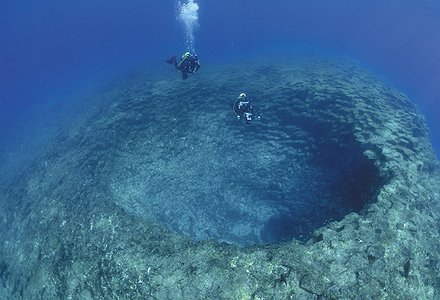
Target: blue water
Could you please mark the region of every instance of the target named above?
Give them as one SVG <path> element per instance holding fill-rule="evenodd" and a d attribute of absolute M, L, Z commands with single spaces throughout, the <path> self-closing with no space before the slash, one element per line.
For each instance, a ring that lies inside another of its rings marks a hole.
<path fill-rule="evenodd" d="M 31 143 L 38 134 L 30 130 L 38 123 L 42 126 L 55 126 L 54 122 L 45 124 L 69 102 L 80 99 L 98 82 L 110 80 L 134 69 L 161 64 L 166 57 L 179 54 L 186 50 L 184 25 L 177 20 L 177 1 L 110 0 L 66 1 L 44 0 L 36 2 L 0 0 L 0 144 L 6 153 L 16 137 L 22 145 Z M 198 26 L 194 33 L 194 46 L 202 60 L 202 69 L 210 64 L 239 60 L 255 55 L 277 59 L 277 55 L 299 50 L 325 55 L 350 56 L 385 77 L 413 99 L 427 119 L 436 153 L 440 156 L 440 84 L 440 5 L 431 1 L 395 0 L 354 1 L 350 0 L 326 1 L 322 0 L 304 1 L 223 0 L 219 1 L 195 0 L 198 5 Z"/>

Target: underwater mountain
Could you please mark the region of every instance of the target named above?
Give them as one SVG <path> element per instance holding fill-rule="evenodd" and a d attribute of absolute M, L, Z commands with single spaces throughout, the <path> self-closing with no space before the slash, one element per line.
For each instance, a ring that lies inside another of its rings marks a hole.
<path fill-rule="evenodd" d="M 211 65 L 185 82 L 166 65 L 131 73 L 98 92 L 89 110 L 53 138 L 27 167 L 17 169 L 0 184 L 0 297 L 6 299 L 390 299 L 436 299 L 440 297 L 440 246 L 438 229 L 440 224 L 440 170 L 431 145 L 424 119 L 408 97 L 386 81 L 350 60 L 305 56 L 247 60 L 240 63 Z M 249 125 L 237 119 L 231 106 L 242 91 L 250 98 L 259 117 Z"/>

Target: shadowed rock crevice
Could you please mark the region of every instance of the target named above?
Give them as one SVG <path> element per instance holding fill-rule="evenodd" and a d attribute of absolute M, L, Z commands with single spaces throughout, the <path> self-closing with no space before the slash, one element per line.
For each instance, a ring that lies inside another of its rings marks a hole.
<path fill-rule="evenodd" d="M 293 238 L 301 240 L 307 240 L 313 231 L 328 222 L 341 219 L 350 212 L 360 212 L 367 204 L 375 201 L 375 196 L 386 181 L 388 177 L 381 173 L 374 160 L 370 159 L 365 156 L 363 147 L 355 137 L 353 121 L 353 117 L 347 114 L 348 109 L 352 108 L 352 103 L 349 98 L 339 93 L 334 96 L 330 93 L 326 94 L 326 102 L 321 98 L 317 107 L 313 91 L 305 90 L 293 90 L 290 94 L 291 107 L 280 112 L 280 125 L 295 125 L 303 131 L 309 133 L 310 139 L 301 143 L 309 152 L 307 164 L 323 171 L 321 176 L 314 179 L 324 184 L 314 200 L 316 204 L 310 204 L 308 212 L 303 212 L 302 216 L 294 215 L 297 208 L 293 204 L 288 211 L 273 217 L 265 225 L 261 233 L 264 241 L 275 243 Z M 335 113 L 334 98 L 342 99 L 346 102 L 340 110 Z M 316 187 L 311 184 L 310 188 Z M 306 192 L 311 193 L 307 188 Z"/>

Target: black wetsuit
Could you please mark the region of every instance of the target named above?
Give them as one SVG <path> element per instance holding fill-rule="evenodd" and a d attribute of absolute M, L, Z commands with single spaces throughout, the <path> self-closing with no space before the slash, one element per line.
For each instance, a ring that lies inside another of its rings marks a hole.
<path fill-rule="evenodd" d="M 199 70 L 200 66 L 199 60 L 197 55 L 190 55 L 186 57 L 183 57 L 181 61 L 178 63 L 175 56 L 174 55 L 171 59 L 167 60 L 168 63 L 173 64 L 174 64 L 175 68 L 182 72 L 182 79 L 187 79 L 189 73 L 195 73 Z"/>
<path fill-rule="evenodd" d="M 234 104 L 233 109 L 236 114 L 239 118 L 244 120 L 246 124 L 250 124 L 253 118 L 253 108 L 250 102 L 251 101 L 246 98 L 238 98 Z"/>

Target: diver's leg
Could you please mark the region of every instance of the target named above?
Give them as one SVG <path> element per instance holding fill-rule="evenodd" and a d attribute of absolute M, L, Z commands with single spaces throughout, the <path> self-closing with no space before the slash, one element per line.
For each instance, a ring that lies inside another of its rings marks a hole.
<path fill-rule="evenodd" d="M 175 68 L 177 68 L 177 61 L 175 56 L 172 57 L 166 61 L 166 62 L 170 64 L 174 64 Z"/>
<path fill-rule="evenodd" d="M 187 72 L 182 72 L 182 79 L 184 80 L 188 78 L 189 76 Z"/>

